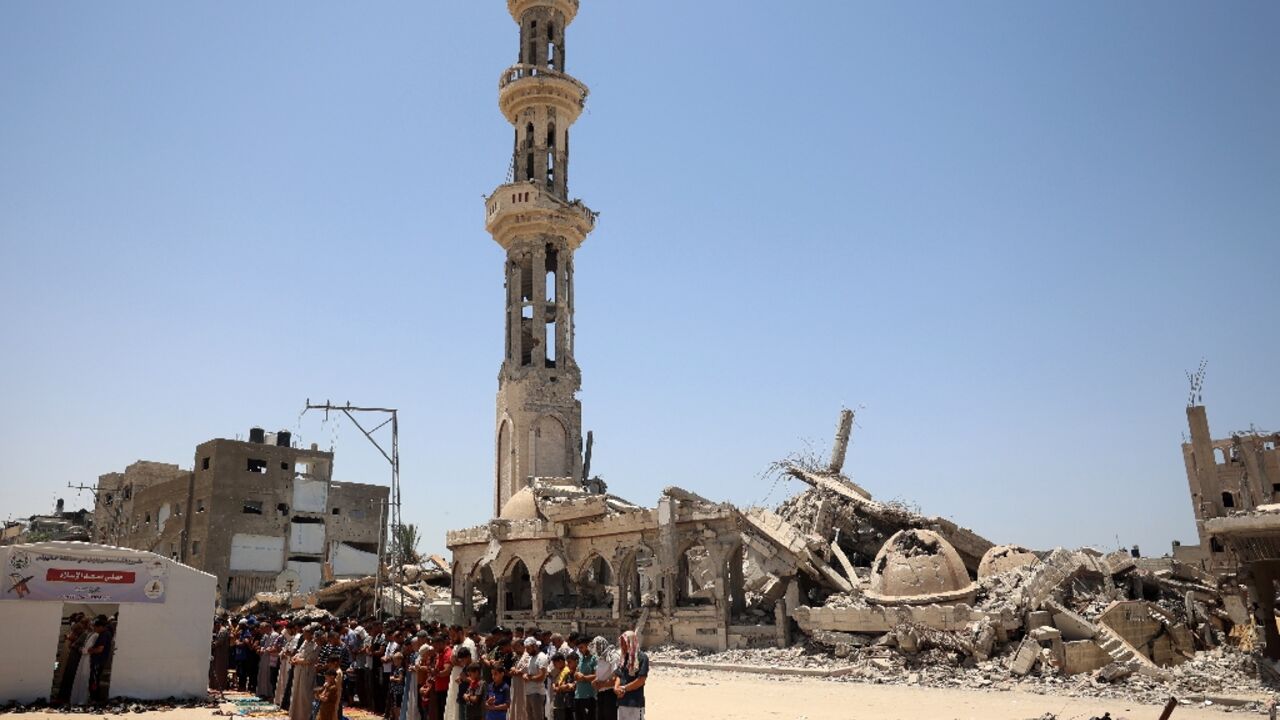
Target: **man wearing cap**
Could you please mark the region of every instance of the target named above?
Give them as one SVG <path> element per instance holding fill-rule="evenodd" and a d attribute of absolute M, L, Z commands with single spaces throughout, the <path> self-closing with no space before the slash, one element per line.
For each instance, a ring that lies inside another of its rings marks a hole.
<path fill-rule="evenodd" d="M 235 689 L 243 691 L 247 688 L 248 676 L 247 658 L 250 653 L 252 642 L 252 632 L 247 618 L 242 618 L 237 622 L 232 642 L 232 657 L 233 665 L 236 675 L 236 685 Z"/>
<path fill-rule="evenodd" d="M 311 716 L 314 688 L 315 666 L 319 658 L 319 650 L 314 640 L 317 628 L 314 623 L 304 628 L 302 634 L 303 640 L 289 662 L 293 668 L 290 704 L 290 720 L 309 720 Z"/>
<path fill-rule="evenodd" d="M 541 644 L 536 637 L 531 636 L 525 639 L 525 652 L 528 659 L 521 673 L 524 684 L 524 720 L 544 720 L 545 708 L 547 699 L 546 682 L 549 664 L 548 657 L 541 649 Z"/>

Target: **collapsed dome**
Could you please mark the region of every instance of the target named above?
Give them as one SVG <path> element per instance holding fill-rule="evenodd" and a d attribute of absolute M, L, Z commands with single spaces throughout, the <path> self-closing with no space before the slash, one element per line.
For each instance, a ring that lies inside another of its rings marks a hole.
<path fill-rule="evenodd" d="M 870 601 L 881 604 L 918 604 L 972 602 L 977 589 L 958 553 L 949 543 L 936 533 L 928 530 L 912 529 L 897 532 L 884 543 L 873 563 L 869 590 L 865 594 Z"/>
<path fill-rule="evenodd" d="M 1000 545 L 989 548 L 980 561 L 977 573 L 979 580 L 1035 564 L 1040 559 L 1033 552 L 1024 547 L 1016 545 Z"/>
<path fill-rule="evenodd" d="M 511 496 L 501 510 L 498 519 L 509 520 L 533 520 L 540 519 L 535 496 L 531 487 L 525 487 Z"/>

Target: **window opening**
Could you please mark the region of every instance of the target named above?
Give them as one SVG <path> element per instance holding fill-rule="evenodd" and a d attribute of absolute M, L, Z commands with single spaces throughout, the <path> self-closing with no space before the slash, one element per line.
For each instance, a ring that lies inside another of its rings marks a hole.
<path fill-rule="evenodd" d="M 242 514 L 247 514 L 262 515 L 263 502 L 259 500 L 245 500 L 242 507 Z"/>
<path fill-rule="evenodd" d="M 555 35 L 555 28 L 554 23 L 549 23 L 547 30 L 547 46 L 548 66 L 553 69 L 557 68 L 556 48 L 554 43 Z"/>
<path fill-rule="evenodd" d="M 208 470 L 210 466 L 210 458 L 205 456 L 202 460 L 202 470 Z"/>
<path fill-rule="evenodd" d="M 1222 494 L 1222 503 L 1225 508 L 1234 508 L 1235 506 L 1234 497 L 1232 493 L 1225 491 Z"/>
<path fill-rule="evenodd" d="M 267 464 L 265 460 L 251 458 L 247 460 L 247 472 L 257 473 L 262 474 L 266 473 Z"/>

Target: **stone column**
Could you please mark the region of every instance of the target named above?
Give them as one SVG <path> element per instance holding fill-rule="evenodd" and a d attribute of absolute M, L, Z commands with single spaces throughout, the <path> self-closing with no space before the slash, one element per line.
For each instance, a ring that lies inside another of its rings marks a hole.
<path fill-rule="evenodd" d="M 661 569 L 660 574 L 663 590 L 663 607 L 669 621 L 674 612 L 680 559 L 677 553 L 676 520 L 677 507 L 675 499 L 664 497 L 659 500 L 657 508 L 659 529 L 659 544 L 655 561 Z"/>
<path fill-rule="evenodd" d="M 574 351 L 574 291 L 572 254 L 568 255 L 565 262 L 566 272 L 566 295 L 565 299 L 566 315 L 564 322 L 567 331 L 566 340 L 566 357 L 572 358 Z"/>
<path fill-rule="evenodd" d="M 545 367 L 546 361 L 546 257 L 545 248 L 540 246 L 533 253 L 532 270 L 533 276 L 532 291 L 533 313 L 533 326 L 532 330 L 534 345 L 532 356 L 532 363 L 535 368 Z"/>
<path fill-rule="evenodd" d="M 495 614 L 497 623 L 501 625 L 504 621 L 503 616 L 508 612 L 507 603 L 507 584 L 505 578 L 496 578 L 496 610 Z"/>
<path fill-rule="evenodd" d="M 508 315 L 507 323 L 508 333 L 508 361 L 515 366 L 520 365 L 523 350 L 522 345 L 521 319 L 522 299 L 522 278 L 519 260 L 512 257 L 507 281 Z"/>
<path fill-rule="evenodd" d="M 730 622 L 734 613 L 742 614 L 745 610 L 745 601 L 742 546 L 740 545 L 729 551 L 727 562 L 728 566 L 728 585 Z"/>
<path fill-rule="evenodd" d="M 569 253 L 565 251 L 557 252 L 556 285 L 556 339 L 555 343 L 557 367 L 563 368 L 571 354 L 568 341 L 569 333 L 569 313 L 567 300 L 568 294 L 568 281 L 566 269 Z"/>
<path fill-rule="evenodd" d="M 472 622 L 474 618 L 473 585 L 471 578 L 467 577 L 462 580 L 462 593 L 463 617 L 468 624 Z"/>

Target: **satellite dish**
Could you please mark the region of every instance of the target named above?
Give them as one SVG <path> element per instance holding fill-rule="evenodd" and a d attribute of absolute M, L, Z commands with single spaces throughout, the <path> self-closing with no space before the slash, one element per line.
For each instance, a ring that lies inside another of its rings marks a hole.
<path fill-rule="evenodd" d="M 290 569 L 286 569 L 277 575 L 275 581 L 275 587 L 278 592 L 291 593 L 296 592 L 300 586 L 300 576 L 297 571 Z"/>

